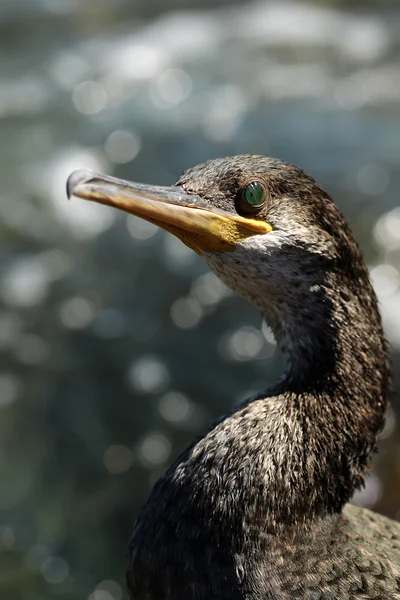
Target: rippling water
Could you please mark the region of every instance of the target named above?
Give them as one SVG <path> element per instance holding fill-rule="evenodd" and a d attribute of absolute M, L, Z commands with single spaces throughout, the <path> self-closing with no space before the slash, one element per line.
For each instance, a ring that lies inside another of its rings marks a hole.
<path fill-rule="evenodd" d="M 2 358 L 0 377 L 0 481 L 0 592 L 9 599 L 41 598 L 120 600 L 126 547 L 133 520 L 154 481 L 184 446 L 213 419 L 241 399 L 274 380 L 283 365 L 269 331 L 262 326 L 260 316 L 207 271 L 200 259 L 175 239 L 147 223 L 97 205 L 66 200 L 64 188 L 67 175 L 75 168 L 89 168 L 158 184 L 173 184 L 182 170 L 208 158 L 244 152 L 267 153 L 295 163 L 313 174 L 336 199 L 361 243 L 380 302 L 388 338 L 392 346 L 395 373 L 393 403 L 376 468 L 357 501 L 394 516 L 400 511 L 400 469 L 397 425 L 400 360 L 400 14 L 394 3 L 368 3 L 368 9 L 354 3 L 352 12 L 292 2 L 259 2 L 199 9 L 178 2 L 175 11 L 161 12 L 155 3 L 101 2 L 78 3 L 72 0 L 1 1 L 0 132 L 0 226 L 1 232 L 0 349 Z"/>

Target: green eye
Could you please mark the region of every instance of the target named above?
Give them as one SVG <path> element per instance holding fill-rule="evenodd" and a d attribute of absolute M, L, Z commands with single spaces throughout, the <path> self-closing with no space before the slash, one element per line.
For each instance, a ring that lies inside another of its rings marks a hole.
<path fill-rule="evenodd" d="M 239 200 L 239 207 L 243 212 L 252 213 L 256 212 L 261 209 L 264 205 L 266 201 L 266 190 L 263 184 L 259 182 L 255 181 L 246 185 L 242 190 Z"/>
<path fill-rule="evenodd" d="M 244 192 L 244 199 L 247 204 L 252 207 L 260 207 L 264 204 L 266 195 L 264 186 L 258 182 L 252 182 L 245 187 Z"/>

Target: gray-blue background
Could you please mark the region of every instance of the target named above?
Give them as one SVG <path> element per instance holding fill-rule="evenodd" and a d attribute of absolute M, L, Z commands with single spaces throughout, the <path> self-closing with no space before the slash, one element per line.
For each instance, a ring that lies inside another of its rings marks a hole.
<path fill-rule="evenodd" d="M 0 0 L 0 277 L 0 596 L 9 600 L 62 599 L 121 600 L 126 549 L 135 515 L 157 477 L 188 442 L 211 421 L 245 396 L 275 380 L 283 363 L 256 310 L 232 294 L 208 272 L 202 260 L 171 236 L 130 216 L 65 197 L 65 178 L 75 168 L 90 168 L 136 180 L 162 184 L 173 183 L 183 169 L 215 156 L 247 152 L 271 154 L 294 163 L 312 173 L 337 200 L 361 243 L 380 301 L 395 369 L 393 405 L 374 472 L 357 501 L 395 517 L 400 515 L 400 449 L 397 420 L 400 364 L 400 14 L 397 2 L 230 2 L 94 0 Z"/>

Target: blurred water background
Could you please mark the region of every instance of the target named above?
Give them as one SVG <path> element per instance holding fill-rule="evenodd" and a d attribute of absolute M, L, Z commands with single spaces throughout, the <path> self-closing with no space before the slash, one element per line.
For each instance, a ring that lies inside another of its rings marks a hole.
<path fill-rule="evenodd" d="M 161 0 L 0 0 L 0 276 L 0 597 L 5 599 L 122 600 L 126 549 L 134 518 L 155 480 L 195 435 L 242 398 L 276 380 L 283 362 L 257 311 L 224 287 L 206 268 L 203 261 L 173 237 L 140 220 L 94 204 L 65 199 L 65 179 L 74 168 L 90 168 L 140 181 L 171 185 L 186 167 L 213 157 L 246 152 L 271 154 L 299 165 L 315 176 L 339 203 L 361 243 L 380 301 L 395 368 L 392 407 L 373 474 L 356 501 L 400 519 L 400 442 L 398 432 L 400 372 L 400 12 L 397 1 L 251 2 Z"/>

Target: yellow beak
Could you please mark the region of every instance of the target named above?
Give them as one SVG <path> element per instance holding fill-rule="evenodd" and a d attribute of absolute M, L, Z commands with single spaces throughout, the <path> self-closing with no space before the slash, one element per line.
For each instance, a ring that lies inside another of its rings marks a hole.
<path fill-rule="evenodd" d="M 217 252 L 228 252 L 233 250 L 238 243 L 251 236 L 262 235 L 271 231 L 273 227 L 265 221 L 247 218 L 227 213 L 213 207 L 194 194 L 188 194 L 180 186 L 164 187 L 135 183 L 86 171 L 75 171 L 69 178 L 67 184 L 68 197 L 73 196 L 115 207 L 149 221 L 174 234 L 188 246 L 200 254 L 210 251 Z"/>

